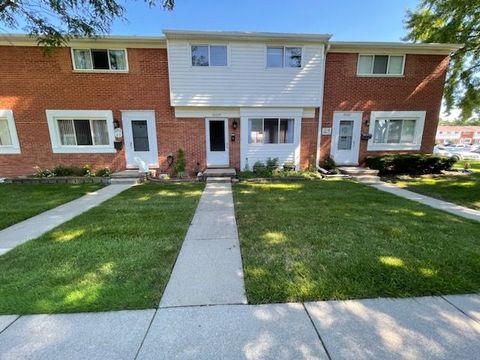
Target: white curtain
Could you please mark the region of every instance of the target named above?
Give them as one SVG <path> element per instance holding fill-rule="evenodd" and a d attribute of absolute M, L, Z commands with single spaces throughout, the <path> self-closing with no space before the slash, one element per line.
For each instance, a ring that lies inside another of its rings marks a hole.
<path fill-rule="evenodd" d="M 78 69 L 93 69 L 91 57 L 89 49 L 74 49 L 73 52 L 74 56 L 75 68 Z"/>
<path fill-rule="evenodd" d="M 60 140 L 62 145 L 76 145 L 75 131 L 74 130 L 73 120 L 57 120 L 58 124 L 59 134 Z"/>
<path fill-rule="evenodd" d="M 110 69 L 115 70 L 126 70 L 126 60 L 125 51 L 123 50 L 109 50 L 110 62 Z"/>
<path fill-rule="evenodd" d="M 108 145 L 109 143 L 109 136 L 108 132 L 107 123 L 105 120 L 92 120 L 91 123 L 94 139 L 94 145 Z"/>
<path fill-rule="evenodd" d="M 7 146 L 12 145 L 12 141 L 8 125 L 8 123 L 7 119 L 0 119 L 0 145 Z"/>

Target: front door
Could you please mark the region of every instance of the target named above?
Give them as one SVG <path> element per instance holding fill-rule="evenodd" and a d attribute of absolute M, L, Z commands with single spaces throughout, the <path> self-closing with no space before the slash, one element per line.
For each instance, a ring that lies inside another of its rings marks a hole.
<path fill-rule="evenodd" d="M 141 160 L 148 166 L 153 168 L 158 167 L 158 158 L 157 141 L 155 121 L 155 115 L 154 111 L 124 111 L 122 114 L 122 120 L 124 137 L 125 149 L 127 168 L 138 168 Z"/>
<path fill-rule="evenodd" d="M 362 114 L 361 112 L 335 112 L 333 120 L 332 140 L 331 149 L 331 155 L 336 164 L 341 165 L 358 165 L 360 139 L 360 135 Z"/>
<path fill-rule="evenodd" d="M 227 119 L 206 119 L 206 137 L 207 159 L 207 166 L 229 166 L 229 160 L 228 123 Z"/>

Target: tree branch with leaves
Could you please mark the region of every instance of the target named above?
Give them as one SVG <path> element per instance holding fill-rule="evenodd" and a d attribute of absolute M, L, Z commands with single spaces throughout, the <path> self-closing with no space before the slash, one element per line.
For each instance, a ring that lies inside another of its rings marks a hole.
<path fill-rule="evenodd" d="M 480 115 L 480 0 L 422 0 L 419 6 L 413 11 L 407 11 L 406 26 L 409 32 L 405 40 L 412 40 L 416 42 L 435 43 L 453 43 L 464 44 L 463 48 L 457 51 L 452 55 L 445 87 L 444 99 L 448 112 L 453 108 L 461 109 L 463 119 L 469 119 L 473 114 Z"/>
<path fill-rule="evenodd" d="M 0 23 L 11 29 L 20 29 L 37 39 L 39 45 L 50 47 L 56 47 L 64 45 L 72 38 L 79 37 L 93 37 L 108 34 L 112 24 L 116 19 L 125 20 L 125 7 L 116 0 L 0 0 Z M 160 4 L 165 10 L 173 10 L 176 0 L 144 0 L 151 8 Z"/>

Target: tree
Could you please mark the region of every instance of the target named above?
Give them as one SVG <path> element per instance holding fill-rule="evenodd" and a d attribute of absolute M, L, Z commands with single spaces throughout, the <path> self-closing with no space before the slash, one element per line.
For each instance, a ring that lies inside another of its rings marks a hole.
<path fill-rule="evenodd" d="M 37 39 L 39 45 L 50 47 L 58 47 L 66 44 L 69 39 L 77 37 L 93 37 L 108 33 L 114 20 L 119 19 L 125 19 L 125 9 L 118 0 L 0 0 L 0 23 L 12 29 L 21 29 Z M 143 0 L 152 7 L 161 2 L 163 9 L 173 10 L 175 0 Z"/>
<path fill-rule="evenodd" d="M 464 44 L 463 48 L 457 51 L 452 55 L 451 62 L 447 75 L 444 98 L 447 112 L 456 107 L 462 110 L 462 118 L 469 119 L 473 113 L 480 114 L 480 0 L 422 0 L 419 6 L 413 11 L 407 11 L 406 26 L 409 32 L 405 40 L 412 40 L 416 42 L 437 43 L 455 43 Z"/>

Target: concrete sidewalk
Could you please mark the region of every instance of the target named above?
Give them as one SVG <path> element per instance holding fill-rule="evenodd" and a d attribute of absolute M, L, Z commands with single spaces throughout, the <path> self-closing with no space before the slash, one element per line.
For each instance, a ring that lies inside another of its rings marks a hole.
<path fill-rule="evenodd" d="M 0 316 L 0 360 L 33 359 L 222 359 L 450 359 L 475 359 L 480 352 L 480 295 L 458 295 L 441 297 L 424 297 L 404 299 L 375 299 L 263 305 L 228 305 L 181 307 L 99 313 L 17 316 Z"/>
<path fill-rule="evenodd" d="M 240 247 L 234 211 L 231 183 L 208 183 L 203 193 L 168 283 L 160 303 L 160 307 L 168 307 L 196 305 L 247 304 L 245 292 Z"/>
<path fill-rule="evenodd" d="M 72 201 L 64 204 L 23 221 L 0 231 L 0 256 L 19 245 L 28 241 L 36 238 L 67 221 L 85 212 L 107 200 L 115 196 L 134 185 L 134 184 L 128 184 L 110 185 Z"/>
<path fill-rule="evenodd" d="M 445 211 L 458 216 L 473 220 L 480 221 L 480 211 L 472 209 L 444 201 L 403 189 L 397 186 L 383 182 L 379 182 L 381 183 L 367 184 L 379 190 L 386 192 L 411 200 L 427 205 L 433 208 Z"/>

